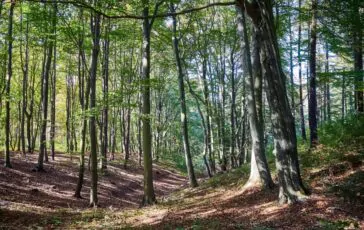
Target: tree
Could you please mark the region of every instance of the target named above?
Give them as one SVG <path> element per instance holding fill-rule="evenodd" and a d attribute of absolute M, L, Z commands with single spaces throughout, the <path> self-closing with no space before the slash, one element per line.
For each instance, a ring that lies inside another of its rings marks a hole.
<path fill-rule="evenodd" d="M 247 100 L 247 111 L 249 115 L 249 119 L 251 138 L 252 145 L 251 158 L 251 165 L 250 176 L 246 186 L 255 185 L 261 181 L 264 188 L 273 188 L 273 183 L 265 154 L 264 147 L 263 119 L 262 108 L 262 78 L 260 54 L 261 36 L 260 32 L 257 28 L 253 28 L 252 40 L 253 44 L 252 53 L 251 52 L 244 12 L 241 12 L 241 9 L 238 9 L 238 28 L 242 41 L 241 47 L 244 47 L 244 53 L 243 55 L 247 76 L 245 76 L 245 82 L 248 91 Z M 253 60 L 251 61 L 251 56 Z"/>
<path fill-rule="evenodd" d="M 95 109 L 96 107 L 96 77 L 97 73 L 98 59 L 100 48 L 100 28 L 101 18 L 100 14 L 96 13 L 92 13 L 90 20 L 90 26 L 92 37 L 92 52 L 91 56 L 90 77 L 90 82 L 89 86 L 90 90 L 90 107 L 91 113 L 89 119 L 90 132 L 91 164 L 91 177 L 90 200 L 90 207 L 97 207 L 98 203 L 97 188 L 98 184 L 97 159 L 97 142 L 96 119 Z M 99 2 L 95 2 L 96 6 Z"/>
<path fill-rule="evenodd" d="M 261 1 L 245 1 L 239 0 L 238 5 L 242 10 L 246 10 L 247 13 L 252 20 L 254 27 L 262 36 L 260 53 L 263 75 L 267 83 L 266 92 L 272 115 L 272 122 L 274 141 L 274 149 L 276 156 L 276 163 L 279 185 L 279 199 L 280 203 L 293 203 L 303 198 L 306 190 L 303 185 L 301 177 L 298 159 L 296 134 L 295 131 L 294 119 L 290 110 L 285 83 L 285 77 L 283 73 L 279 55 L 278 45 L 274 23 L 271 1 L 267 0 Z"/>
<path fill-rule="evenodd" d="M 83 11 L 82 8 L 79 12 L 79 18 L 82 24 L 81 28 L 78 34 L 78 70 L 79 92 L 79 99 L 81 107 L 82 113 L 82 120 L 81 141 L 80 158 L 79 165 L 79 169 L 78 180 L 74 196 L 81 199 L 81 192 L 83 184 L 84 178 L 85 161 L 86 139 L 87 129 L 88 125 L 86 114 L 85 114 L 88 109 L 89 105 L 90 91 L 90 81 L 85 72 L 86 66 L 85 59 L 85 55 L 83 47 L 84 41 L 84 24 L 83 22 L 84 18 Z"/>
<path fill-rule="evenodd" d="M 187 109 L 185 96 L 184 79 L 184 75 L 179 50 L 178 40 L 177 33 L 177 23 L 176 16 L 172 16 L 173 30 L 173 44 L 176 61 L 178 72 L 178 83 L 180 94 L 181 116 L 181 130 L 183 138 L 183 142 L 185 154 L 187 169 L 189 178 L 189 182 L 191 187 L 197 187 L 198 185 L 195 175 L 190 148 L 188 130 L 188 126 Z M 175 7 L 172 2 L 170 6 L 170 10 L 173 14 L 175 11 Z"/>
<path fill-rule="evenodd" d="M 10 6 L 9 13 L 8 32 L 7 36 L 8 42 L 8 66 L 7 70 L 8 74 L 6 78 L 5 94 L 6 96 L 6 103 L 5 108 L 6 106 L 5 133 L 6 136 L 5 141 L 5 167 L 11 168 L 12 166 L 10 160 L 10 97 L 11 81 L 13 73 L 13 68 L 12 70 L 13 64 L 12 54 L 13 46 L 13 19 L 15 4 L 15 0 L 12 0 Z"/>
<path fill-rule="evenodd" d="M 313 148 L 317 144 L 318 140 L 317 127 L 317 109 L 316 86 L 316 54 L 317 32 L 316 33 L 317 26 L 317 0 L 312 0 L 311 4 L 312 10 L 311 26 L 310 24 L 311 29 L 310 50 L 310 76 L 309 83 L 310 81 L 309 94 L 309 117 L 310 137 L 310 144 Z"/>
<path fill-rule="evenodd" d="M 48 109 L 48 97 L 49 77 L 51 69 L 52 60 L 55 43 L 56 22 L 56 7 L 54 7 L 52 17 L 50 34 L 51 32 L 52 36 L 48 36 L 44 42 L 44 63 L 42 71 L 42 76 L 41 99 L 41 129 L 39 153 L 38 159 L 38 163 L 35 170 L 40 172 L 44 171 L 43 161 L 45 160 L 48 161 L 46 146 L 47 129 Z M 44 9 L 47 9 L 46 4 Z"/>
<path fill-rule="evenodd" d="M 142 0 L 143 6 L 143 35 L 142 58 L 142 71 L 141 73 L 143 82 L 142 95 L 142 134 L 144 170 L 144 194 L 142 204 L 145 205 L 150 205 L 156 203 L 156 200 L 154 190 L 153 181 L 152 148 L 152 139 L 150 119 L 150 53 L 150 49 L 151 31 L 154 19 L 149 20 L 149 0 Z M 154 16 L 158 10 L 159 6 L 158 3 L 155 8 Z"/>
<path fill-rule="evenodd" d="M 107 168 L 107 163 L 108 141 L 108 126 L 109 118 L 108 120 L 109 114 L 108 96 L 109 90 L 109 56 L 110 44 L 109 33 L 111 25 L 110 24 L 110 18 L 109 20 L 108 18 L 107 23 L 105 30 L 105 37 L 103 45 L 103 68 L 102 72 L 103 78 L 103 103 L 104 105 L 102 117 L 103 118 L 102 125 L 103 130 L 102 131 L 102 151 L 100 155 L 101 155 L 101 168 L 103 169 Z"/>
<path fill-rule="evenodd" d="M 300 115 L 300 119 L 301 135 L 303 140 L 306 141 L 307 137 L 306 136 L 306 130 L 304 112 L 303 92 L 302 79 L 302 62 L 301 49 L 302 29 L 301 14 L 301 10 L 302 0 L 299 0 L 299 16 L 298 35 L 298 56 L 299 74 L 298 72 L 299 78 L 299 95 Z"/>

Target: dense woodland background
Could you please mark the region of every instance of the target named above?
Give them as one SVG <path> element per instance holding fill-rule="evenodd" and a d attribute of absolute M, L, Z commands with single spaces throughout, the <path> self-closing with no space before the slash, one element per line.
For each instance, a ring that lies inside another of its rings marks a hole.
<path fill-rule="evenodd" d="M 364 207 L 363 167 L 364 149 L 363 51 L 364 3 L 360 0 L 335 1 L 331 0 L 260 1 L 164 0 L 121 1 L 45 0 L 1 0 L 0 5 L 0 133 L 5 168 L 0 173 L 0 208 L 6 228 L 18 215 L 11 215 L 1 202 L 14 201 L 28 203 L 26 196 L 36 196 L 38 201 L 42 200 L 52 208 L 59 206 L 42 196 L 32 194 L 42 191 L 42 183 L 52 185 L 52 178 L 63 179 L 67 182 L 57 184 L 57 189 L 63 187 L 78 207 L 86 208 L 87 204 L 77 200 L 89 197 L 89 207 L 117 206 L 115 199 L 128 199 L 125 190 L 133 190 L 132 204 L 153 205 L 175 191 L 161 206 L 189 199 L 178 194 L 186 190 L 198 199 L 199 190 L 217 186 L 240 194 L 243 198 L 255 193 L 258 200 L 278 196 L 279 204 L 309 203 L 324 191 L 317 188 L 318 180 L 349 172 L 358 176 L 351 181 L 349 198 L 357 202 L 353 208 L 341 222 L 324 222 L 323 226 L 340 227 L 346 225 L 359 228 L 363 220 L 359 210 Z M 27 182 L 14 180 L 22 175 L 38 182 L 17 195 L 16 191 Z M 165 223 L 178 223 L 170 227 L 191 226 L 191 220 L 177 221 L 174 217 Z M 121 193 L 109 193 L 110 200 L 106 202 L 103 192 L 114 187 Z M 229 225 L 209 226 L 216 229 L 235 227 L 236 218 Z M 117 227 L 133 227 L 138 221 L 126 221 Z M 297 222 L 295 229 L 310 226 L 303 220 Z M 114 185 L 137 177 L 138 182 Z M 68 171 L 73 178 L 67 179 L 60 173 Z M 58 224 L 69 226 L 62 216 Z M 163 220 L 153 227 L 163 226 Z M 153 222 L 145 222 L 146 226 L 153 226 Z M 241 191 L 250 191 L 245 196 Z M 153 219 L 147 215 L 144 219 Z"/>

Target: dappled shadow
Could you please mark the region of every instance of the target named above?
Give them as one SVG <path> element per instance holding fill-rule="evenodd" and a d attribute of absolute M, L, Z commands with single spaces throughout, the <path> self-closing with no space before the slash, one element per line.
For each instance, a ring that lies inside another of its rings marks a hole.
<path fill-rule="evenodd" d="M 1 202 L 10 202 L 13 206 L 15 203 L 29 206 L 29 216 L 34 208 L 48 208 L 52 210 L 65 208 L 76 210 L 82 210 L 88 207 L 88 200 L 90 188 L 90 174 L 86 166 L 84 184 L 81 195 L 87 199 L 78 199 L 72 196 L 77 183 L 78 171 L 78 159 L 74 156 L 63 154 L 57 154 L 55 161 L 50 160 L 49 162 L 44 164 L 45 172 L 33 172 L 32 170 L 36 164 L 37 160 L 37 154 L 30 154 L 25 158 L 19 154 L 12 153 L 12 169 L 0 167 L 0 206 L 2 209 L 2 215 L 7 216 L 11 214 L 9 207 L 5 207 L 1 206 Z M 98 194 L 100 207 L 106 207 L 118 210 L 139 208 L 143 195 L 143 168 L 135 164 L 131 164 L 125 169 L 120 163 L 110 162 L 104 174 L 99 176 L 98 189 Z M 168 194 L 186 184 L 186 178 L 156 165 L 154 167 L 154 183 L 157 198 Z M 7 218 L 3 218 L 1 222 L 6 223 Z M 17 219 L 15 214 L 10 219 Z M 1 158 L 0 165 L 4 165 Z M 35 218 L 40 218 L 40 216 L 35 216 Z M 24 219 L 19 219 L 20 222 Z"/>
<path fill-rule="evenodd" d="M 157 218 L 154 217 L 154 221 L 146 223 L 135 223 L 134 227 L 142 229 L 150 228 L 155 229 L 175 229 L 181 227 L 204 229 L 253 229 L 257 228 L 286 229 L 326 229 L 331 227 L 331 229 L 343 228 L 351 224 L 360 228 L 364 227 L 364 208 L 363 204 L 364 192 L 364 172 L 363 168 L 357 168 L 353 170 L 340 171 L 335 177 L 323 177 L 323 180 L 329 180 L 324 189 L 316 184 L 312 186 L 313 194 L 308 199 L 303 202 L 291 205 L 279 205 L 277 201 L 278 195 L 278 187 L 271 191 L 266 191 L 255 188 L 246 191 L 226 189 L 220 188 L 216 190 L 211 190 L 211 188 L 202 188 L 192 190 L 175 200 L 170 200 L 165 207 L 167 211 Z M 332 188 L 336 188 L 335 192 Z M 149 219 L 153 219 L 147 215 Z"/>

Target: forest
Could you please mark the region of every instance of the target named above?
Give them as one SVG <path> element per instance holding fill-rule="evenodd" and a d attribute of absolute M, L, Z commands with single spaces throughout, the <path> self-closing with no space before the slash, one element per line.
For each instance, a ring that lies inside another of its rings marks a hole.
<path fill-rule="evenodd" d="M 364 229 L 364 79 L 363 62 L 364 2 L 359 0 L 124 0 L 0 0 L 0 229 L 313 229 Z"/>

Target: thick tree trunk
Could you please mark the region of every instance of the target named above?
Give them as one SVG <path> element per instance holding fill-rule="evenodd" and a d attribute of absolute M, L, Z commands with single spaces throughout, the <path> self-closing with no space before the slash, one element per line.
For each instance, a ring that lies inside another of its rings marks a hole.
<path fill-rule="evenodd" d="M 264 188 L 272 188 L 274 184 L 272 180 L 265 154 L 264 147 L 263 119 L 262 112 L 262 75 L 261 71 L 260 55 L 259 55 L 262 36 L 260 31 L 256 28 L 253 29 L 253 54 L 250 53 L 250 47 L 244 13 L 238 9 L 239 18 L 238 27 L 241 38 L 242 47 L 244 47 L 244 60 L 247 76 L 245 76 L 245 83 L 249 93 L 247 96 L 247 111 L 249 115 L 250 132 L 252 141 L 251 164 L 250 176 L 246 186 L 251 186 L 261 182 Z M 250 56 L 253 60 L 253 64 L 251 61 Z"/>
<path fill-rule="evenodd" d="M 177 24 L 176 17 L 174 16 L 172 17 L 173 25 L 173 44 L 176 61 L 178 74 L 178 83 L 180 94 L 181 116 L 181 129 L 183 140 L 184 149 L 189 181 L 191 187 L 196 187 L 198 186 L 194 171 L 194 170 L 190 148 L 188 130 L 187 108 L 185 96 L 184 79 L 184 75 L 180 56 L 179 49 L 177 34 Z M 173 4 L 171 4 L 170 8 L 172 13 L 175 12 Z"/>
<path fill-rule="evenodd" d="M 272 123 L 275 142 L 276 163 L 279 183 L 279 201 L 282 203 L 288 203 L 295 202 L 301 199 L 305 190 L 301 180 L 300 171 L 298 162 L 297 143 L 295 130 L 294 119 L 290 110 L 287 94 L 287 90 L 285 86 L 285 78 L 280 61 L 280 57 L 277 39 L 274 27 L 274 22 L 271 2 L 268 0 L 263 1 L 253 1 L 251 4 L 246 1 L 239 1 L 240 8 L 246 7 L 247 12 L 252 19 L 255 29 L 259 30 L 262 36 L 260 56 L 263 69 L 263 73 L 267 84 L 266 90 L 268 101 L 272 114 Z"/>
<path fill-rule="evenodd" d="M 144 194 L 143 198 L 142 205 L 151 205 L 156 203 L 155 192 L 154 194 L 153 177 L 152 150 L 152 142 L 150 110 L 150 44 L 150 37 L 152 25 L 148 18 L 149 16 L 149 0 L 143 0 L 143 15 L 145 18 L 143 21 L 143 36 L 142 59 L 142 78 L 144 85 L 142 91 L 142 124 L 142 137 L 144 172 Z"/>

